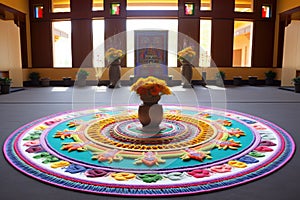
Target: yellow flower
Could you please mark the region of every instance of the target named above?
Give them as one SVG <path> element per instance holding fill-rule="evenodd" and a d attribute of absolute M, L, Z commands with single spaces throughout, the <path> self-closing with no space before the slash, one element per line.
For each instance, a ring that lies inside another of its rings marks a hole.
<path fill-rule="evenodd" d="M 131 87 L 131 91 L 135 91 L 137 94 L 142 95 L 146 95 L 146 94 L 154 96 L 160 95 L 168 95 L 172 94 L 171 90 L 170 89 L 167 85 L 165 81 L 152 76 L 150 76 L 146 78 L 139 78 Z"/>
<path fill-rule="evenodd" d="M 196 53 L 193 49 L 193 48 L 189 46 L 178 52 L 178 58 L 180 61 L 185 60 L 189 61 L 190 62 L 192 61 L 196 54 Z"/>
<path fill-rule="evenodd" d="M 123 51 L 119 49 L 111 48 L 109 48 L 105 53 L 105 57 L 109 63 L 110 63 L 124 56 Z"/>

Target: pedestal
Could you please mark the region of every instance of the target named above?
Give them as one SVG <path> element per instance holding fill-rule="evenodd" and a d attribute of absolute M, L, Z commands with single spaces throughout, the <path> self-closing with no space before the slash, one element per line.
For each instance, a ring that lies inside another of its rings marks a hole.
<path fill-rule="evenodd" d="M 192 79 L 193 73 L 192 64 L 191 64 L 188 62 L 183 62 L 181 67 L 182 79 L 182 83 L 183 87 L 187 88 L 188 87 L 192 87 L 191 81 Z"/>
<path fill-rule="evenodd" d="M 109 69 L 109 79 L 110 81 L 109 88 L 121 87 L 120 81 L 121 73 L 121 69 L 120 62 L 118 61 L 114 61 L 116 62 L 111 63 Z"/>

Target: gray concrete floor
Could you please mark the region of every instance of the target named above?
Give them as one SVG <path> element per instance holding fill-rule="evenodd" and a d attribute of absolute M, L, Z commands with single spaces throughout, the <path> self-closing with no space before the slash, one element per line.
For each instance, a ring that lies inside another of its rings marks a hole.
<path fill-rule="evenodd" d="M 16 92 L 6 95 L 0 95 L 0 139 L 2 147 L 7 137 L 16 129 L 21 126 L 38 118 L 59 112 L 75 109 L 90 108 L 94 106 L 104 105 L 113 106 L 123 104 L 139 104 L 139 100 L 137 96 L 130 92 L 130 87 L 125 87 L 114 89 L 108 89 L 105 87 L 88 87 L 84 88 L 66 87 L 41 87 L 39 88 L 26 88 L 22 91 Z M 300 94 L 289 91 L 281 90 L 276 87 L 256 86 L 258 87 L 244 86 L 237 87 L 229 86 L 225 90 L 213 87 L 205 88 L 197 85 L 194 89 L 184 89 L 178 86 L 172 88 L 174 94 L 170 96 L 164 96 L 161 100 L 161 104 L 174 104 L 207 106 L 224 108 L 254 115 L 272 122 L 283 128 L 293 137 L 296 144 L 300 144 Z M 216 200 L 232 200 L 236 199 L 249 200 L 294 200 L 299 199 L 300 193 L 299 184 L 300 186 L 300 156 L 297 150 L 291 161 L 281 169 L 270 175 L 249 183 L 228 189 L 209 193 L 195 195 L 174 197 L 158 198 L 156 199 L 177 199 L 206 200 L 211 199 Z M 119 197 L 91 194 L 73 191 L 42 183 L 21 173 L 8 164 L 3 155 L 0 158 L 0 194 L 1 200 L 15 200 L 20 199 L 41 200 L 71 200 L 132 199 L 152 199 L 148 198 Z"/>

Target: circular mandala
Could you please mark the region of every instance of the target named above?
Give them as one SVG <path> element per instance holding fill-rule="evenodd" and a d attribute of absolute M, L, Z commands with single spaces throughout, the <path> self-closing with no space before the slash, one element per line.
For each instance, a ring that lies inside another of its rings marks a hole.
<path fill-rule="evenodd" d="M 14 132 L 6 141 L 4 147 L 4 152 L 8 161 L 19 170 L 33 177 L 52 184 L 72 189 L 103 194 L 140 196 L 151 195 L 174 195 L 207 192 L 233 186 L 247 182 L 268 174 L 281 167 L 292 157 L 295 147 L 293 140 L 284 130 L 269 122 L 256 117 L 236 112 L 198 107 L 182 107 L 179 112 L 178 106 L 164 105 L 164 119 L 159 128 L 159 133 L 144 132 L 137 116 L 137 106 L 130 105 L 115 108 L 109 107 L 100 107 L 96 109 L 60 113 L 40 119 L 23 126 Z"/>

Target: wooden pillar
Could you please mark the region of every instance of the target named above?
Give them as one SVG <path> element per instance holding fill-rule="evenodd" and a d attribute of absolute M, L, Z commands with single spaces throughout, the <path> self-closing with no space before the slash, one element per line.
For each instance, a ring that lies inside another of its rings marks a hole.
<path fill-rule="evenodd" d="M 233 37 L 234 23 L 233 19 L 213 19 L 212 24 L 212 42 L 211 46 L 212 52 L 212 58 L 215 63 L 217 67 L 230 67 L 232 66 L 233 46 Z"/>
<path fill-rule="evenodd" d="M 125 54 L 126 52 L 126 19 L 120 18 L 108 18 L 106 19 L 105 20 L 105 50 L 106 50 L 112 47 L 117 49 L 121 49 Z M 126 64 L 126 57 L 123 57 L 121 64 L 121 66 L 125 66 Z"/>
<path fill-rule="evenodd" d="M 84 65 L 86 66 L 84 67 L 92 67 L 92 56 L 89 56 L 93 49 L 92 40 L 92 32 L 91 34 L 92 28 L 92 22 L 89 18 L 84 20 L 72 20 L 72 65 L 77 68 L 82 66 L 83 62 L 85 61 Z M 84 60 L 87 58 L 88 60 Z"/>
<path fill-rule="evenodd" d="M 71 0 L 71 10 L 72 32 L 72 65 L 76 68 L 81 67 L 83 63 L 85 67 L 92 67 L 92 56 L 89 56 L 93 49 L 92 30 L 92 11 L 91 13 L 92 7 L 92 0 Z M 89 60 L 84 60 L 87 58 Z"/>
<path fill-rule="evenodd" d="M 48 68 L 53 66 L 52 37 L 52 25 L 49 17 L 50 7 L 50 0 L 30 0 L 29 3 L 30 18 L 31 24 L 30 23 L 31 37 L 31 41 L 32 63 L 32 67 L 35 68 Z M 34 6 L 36 5 L 43 5 L 43 18 L 39 19 L 35 19 L 33 11 L 34 11 Z"/>
<path fill-rule="evenodd" d="M 22 68 L 28 68 L 28 59 L 27 42 L 27 38 L 26 25 L 26 21 L 22 22 L 21 21 L 19 27 L 20 29 L 20 36 L 21 48 L 22 64 Z"/>
<path fill-rule="evenodd" d="M 44 68 L 48 68 L 52 66 L 53 66 L 53 58 L 52 45 L 51 22 L 47 21 L 43 21 L 45 22 L 31 22 L 31 38 L 34 38 L 31 40 L 32 58 L 32 63 L 33 67 Z"/>
<path fill-rule="evenodd" d="M 272 67 L 273 65 L 273 57 L 274 37 L 274 24 L 264 20 L 258 20 L 254 22 L 253 35 L 252 57 L 252 67 Z"/>
<path fill-rule="evenodd" d="M 198 66 L 199 54 L 199 41 L 200 33 L 199 35 L 200 29 L 200 18 L 180 18 L 178 21 L 178 33 L 179 31 L 178 40 L 178 51 L 179 51 L 186 47 L 191 46 L 196 53 L 196 55 L 194 59 L 192 64 L 195 66 Z"/>

